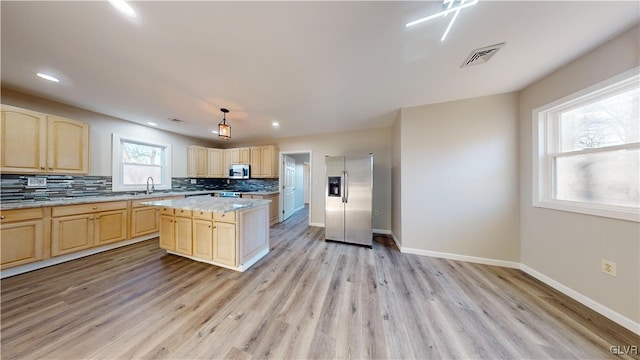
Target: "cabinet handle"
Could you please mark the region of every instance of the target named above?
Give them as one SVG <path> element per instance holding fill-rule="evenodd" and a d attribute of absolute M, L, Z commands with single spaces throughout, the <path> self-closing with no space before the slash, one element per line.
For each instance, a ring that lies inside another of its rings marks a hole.
<path fill-rule="evenodd" d="M 212 228 L 212 226 L 210 225 L 207 226 L 210 228 Z"/>
<path fill-rule="evenodd" d="M 215 227 L 217 226 L 213 226 L 213 229 L 217 228 Z"/>
<path fill-rule="evenodd" d="M 90 220 L 94 220 L 96 218 L 92 217 L 90 218 L 88 219 Z"/>
<path fill-rule="evenodd" d="M 5 219 L 5 216 L 0 216 L 0 219 Z"/>
<path fill-rule="evenodd" d="M 95 206 L 91 209 L 96 210 L 99 208 L 96 206 Z"/>
<path fill-rule="evenodd" d="M 40 167 L 41 170 L 45 170 L 45 167 Z"/>
<path fill-rule="evenodd" d="M 96 220 L 101 218 L 99 217 L 101 216 L 99 216 L 95 217 Z"/>
<path fill-rule="evenodd" d="M 49 170 L 53 170 L 53 167 L 49 167 Z"/>

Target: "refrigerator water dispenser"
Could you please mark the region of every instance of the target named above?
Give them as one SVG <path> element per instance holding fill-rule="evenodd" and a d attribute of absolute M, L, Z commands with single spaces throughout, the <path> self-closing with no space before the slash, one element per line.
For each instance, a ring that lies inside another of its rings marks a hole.
<path fill-rule="evenodd" d="M 341 197 L 341 177 L 337 176 L 333 176 L 328 178 L 328 189 L 329 191 L 328 196 L 331 197 Z"/>

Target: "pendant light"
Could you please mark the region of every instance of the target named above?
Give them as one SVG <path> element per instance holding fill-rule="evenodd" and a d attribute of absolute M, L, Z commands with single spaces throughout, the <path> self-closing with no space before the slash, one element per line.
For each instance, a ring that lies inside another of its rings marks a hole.
<path fill-rule="evenodd" d="M 219 109 L 224 113 L 223 118 L 223 119 L 218 125 L 218 130 L 219 138 L 226 140 L 230 140 L 231 139 L 230 134 L 230 127 L 231 126 L 226 123 L 226 113 L 230 112 L 229 111 L 228 109 L 223 108 Z"/>

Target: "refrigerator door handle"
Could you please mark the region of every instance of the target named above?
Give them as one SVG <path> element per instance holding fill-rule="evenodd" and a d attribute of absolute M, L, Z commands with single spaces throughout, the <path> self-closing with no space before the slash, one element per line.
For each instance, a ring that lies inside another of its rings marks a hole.
<path fill-rule="evenodd" d="M 343 181 L 344 187 L 344 198 L 343 202 L 346 203 L 348 203 L 349 197 L 348 178 L 348 173 L 347 171 L 343 171 L 344 183 Z"/>

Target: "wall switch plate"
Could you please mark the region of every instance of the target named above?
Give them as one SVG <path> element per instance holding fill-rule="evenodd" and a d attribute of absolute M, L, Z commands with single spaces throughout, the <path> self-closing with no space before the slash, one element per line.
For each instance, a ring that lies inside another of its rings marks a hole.
<path fill-rule="evenodd" d="M 601 270 L 602 272 L 612 276 L 615 277 L 617 276 L 617 268 L 616 263 L 605 259 L 601 259 Z"/>

